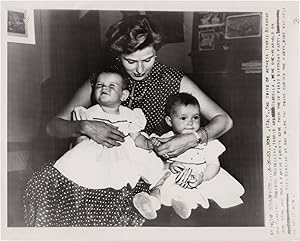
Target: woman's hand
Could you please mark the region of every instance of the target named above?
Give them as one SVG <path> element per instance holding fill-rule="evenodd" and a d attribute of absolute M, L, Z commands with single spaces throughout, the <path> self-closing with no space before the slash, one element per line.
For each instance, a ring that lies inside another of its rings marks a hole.
<path fill-rule="evenodd" d="M 188 182 L 188 188 L 195 188 L 201 184 L 204 180 L 203 175 L 203 173 L 196 172 L 192 172 L 189 177 Z"/>
<path fill-rule="evenodd" d="M 168 159 L 169 158 L 176 157 L 183 153 L 189 149 L 195 146 L 197 141 L 195 136 L 192 132 L 188 134 L 180 134 L 173 137 L 167 138 L 159 138 L 158 140 L 162 143 L 157 149 L 157 153 L 158 155 Z"/>
<path fill-rule="evenodd" d="M 100 121 L 96 121 L 82 120 L 84 121 L 79 121 L 80 125 L 80 129 L 82 134 L 87 136 L 92 139 L 96 142 L 105 146 L 109 148 L 116 146 L 121 146 L 120 142 L 124 142 L 125 135 L 114 126 Z"/>

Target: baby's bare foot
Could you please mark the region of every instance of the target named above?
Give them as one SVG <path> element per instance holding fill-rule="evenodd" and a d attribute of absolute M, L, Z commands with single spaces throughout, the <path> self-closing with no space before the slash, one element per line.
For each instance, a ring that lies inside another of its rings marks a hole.
<path fill-rule="evenodd" d="M 136 209 L 147 219 L 155 219 L 157 216 L 156 210 L 157 210 L 153 202 L 154 197 L 151 197 L 148 193 L 142 192 L 137 194 L 136 194 L 133 199 L 133 203 Z"/>
<path fill-rule="evenodd" d="M 172 207 L 177 214 L 182 218 L 185 219 L 189 218 L 189 217 L 191 214 L 191 210 L 188 206 L 187 204 L 182 201 L 180 201 L 172 199 L 172 203 L 171 201 Z"/>

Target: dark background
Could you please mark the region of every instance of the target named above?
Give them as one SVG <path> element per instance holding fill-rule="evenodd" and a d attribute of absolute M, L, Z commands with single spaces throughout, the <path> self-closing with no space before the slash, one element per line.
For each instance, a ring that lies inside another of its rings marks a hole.
<path fill-rule="evenodd" d="M 39 169 L 43 163 L 54 160 L 68 148 L 68 141 L 48 137 L 45 132 L 45 125 L 66 103 L 80 85 L 108 59 L 104 49 L 105 30 L 123 14 L 118 11 L 35 10 L 35 23 L 36 45 L 8 43 L 8 114 L 8 196 L 8 226 L 15 227 L 24 226 L 23 215 L 22 196 L 25 184 L 35 170 Z M 245 189 L 244 204 L 228 209 L 222 209 L 212 202 L 209 209 L 197 208 L 188 220 L 182 220 L 169 208 L 165 207 L 161 209 L 156 220 L 146 222 L 146 226 L 264 226 L 262 143 L 262 86 L 261 73 L 246 73 L 241 68 L 242 63 L 252 60 L 261 60 L 261 37 L 229 40 L 222 37 L 216 39 L 215 49 L 207 51 L 198 51 L 198 26 L 201 16 L 207 13 L 176 13 L 150 12 L 157 20 L 162 19 L 163 23 L 160 27 L 166 29 L 166 43 L 158 53 L 158 57 L 161 62 L 178 68 L 195 81 L 196 84 L 229 113 L 234 121 L 234 128 L 220 138 L 228 150 L 220 157 L 222 167 L 239 180 Z M 224 31 L 225 26 L 220 26 L 215 31 Z M 239 13 L 223 13 L 227 16 L 234 15 Z"/>

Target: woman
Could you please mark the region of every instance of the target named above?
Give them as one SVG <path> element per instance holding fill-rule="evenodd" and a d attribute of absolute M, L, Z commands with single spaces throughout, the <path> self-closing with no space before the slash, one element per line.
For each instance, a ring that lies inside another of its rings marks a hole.
<path fill-rule="evenodd" d="M 183 134 L 170 139 L 160 139 L 164 144 L 159 147 L 157 151 L 158 155 L 168 158 L 177 156 L 195 145 L 218 137 L 230 129 L 232 125 L 232 120 L 222 109 L 207 96 L 187 77 L 177 70 L 161 64 L 156 61 L 156 53 L 161 45 L 161 38 L 149 21 L 148 17 L 138 15 L 125 18 L 111 26 L 107 33 L 109 47 L 115 57 L 115 62 L 110 68 L 126 72 L 129 82 L 130 98 L 123 104 L 133 108 L 141 108 L 145 114 L 147 121 L 145 132 L 149 134 L 154 133 L 160 135 L 168 131 L 164 119 L 164 104 L 170 95 L 180 92 L 188 92 L 195 96 L 201 104 L 201 114 L 209 120 L 208 124 L 196 134 Z M 132 205 L 132 199 L 135 194 L 144 191 L 148 192 L 149 186 L 141 180 L 133 190 L 130 186 L 125 187 L 118 191 L 111 189 L 89 189 L 78 186 L 60 175 L 58 171 L 51 166 L 47 166 L 33 177 L 28 184 L 25 194 L 25 221 L 28 226 L 141 226 L 145 220 Z M 75 94 L 69 103 L 47 126 L 48 135 L 64 138 L 77 137 L 84 135 L 109 148 L 121 145 L 124 140 L 124 134 L 111 125 L 101 122 L 84 120 L 75 122 L 71 120 L 71 111 L 78 106 L 88 107 L 92 104 L 91 95 L 92 88 L 90 84 L 94 77 L 93 75 Z M 50 180 L 55 176 L 59 180 L 54 183 Z"/>

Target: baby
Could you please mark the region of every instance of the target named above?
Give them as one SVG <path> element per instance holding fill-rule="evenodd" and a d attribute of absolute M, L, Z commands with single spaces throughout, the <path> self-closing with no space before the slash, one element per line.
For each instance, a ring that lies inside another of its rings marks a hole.
<path fill-rule="evenodd" d="M 102 121 L 115 126 L 126 135 L 125 140 L 120 146 L 109 148 L 99 144 L 85 136 L 79 137 L 79 143 L 72 148 L 56 161 L 54 167 L 66 177 L 75 183 L 81 186 L 92 189 L 100 189 L 109 188 L 120 189 L 128 184 L 133 188 L 141 177 L 146 181 L 150 183 L 156 183 L 164 173 L 162 160 L 157 157 L 155 153 L 148 150 L 152 148 L 152 142 L 141 133 L 146 124 L 146 120 L 142 110 L 137 108 L 132 110 L 120 104 L 127 99 L 129 95 L 127 79 L 114 72 L 100 72 L 93 84 L 93 97 L 97 104 L 87 109 L 83 107 L 76 107 L 73 114 L 75 120 L 80 121 L 89 120 Z"/>
<path fill-rule="evenodd" d="M 187 219 L 191 214 L 192 209 L 196 209 L 199 204 L 205 208 L 209 207 L 208 199 L 212 199 L 222 208 L 232 207 L 244 203 L 240 197 L 244 194 L 244 189 L 240 183 L 221 167 L 218 157 L 225 151 L 225 147 L 217 140 L 207 142 L 208 138 L 206 130 L 200 126 L 200 106 L 196 98 L 189 94 L 185 93 L 180 93 L 169 98 L 166 104 L 166 123 L 172 128 L 171 132 L 165 134 L 160 138 L 165 138 L 187 133 L 194 133 L 199 139 L 199 135 L 195 132 L 201 129 L 206 136 L 206 140 L 204 144 L 200 144 L 189 150 L 177 157 L 167 160 L 169 164 L 168 167 L 172 174 L 168 177 L 161 180 L 152 190 L 150 194 L 143 192 L 136 195 L 133 200 L 135 206 L 144 217 L 148 219 L 153 219 L 157 217 L 156 211 L 160 208 L 160 204 L 173 207 L 174 211 L 183 219 Z M 160 145 L 159 139 L 152 139 L 153 145 Z"/>

